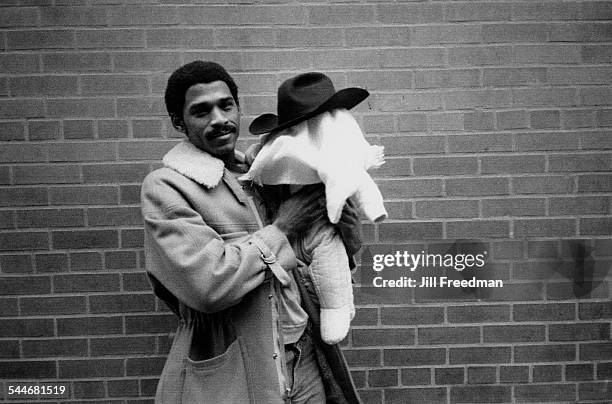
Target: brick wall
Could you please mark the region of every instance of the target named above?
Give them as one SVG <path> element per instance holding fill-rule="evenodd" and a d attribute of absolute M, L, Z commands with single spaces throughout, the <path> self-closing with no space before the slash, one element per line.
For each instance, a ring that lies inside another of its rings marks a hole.
<path fill-rule="evenodd" d="M 11 380 L 60 380 L 70 382 L 72 401 L 150 402 L 176 324 L 172 316 L 151 294 L 144 273 L 142 224 L 139 214 L 139 184 L 147 172 L 159 166 L 160 157 L 181 137 L 170 127 L 161 96 L 169 73 L 183 63 L 196 59 L 218 60 L 233 73 L 239 85 L 243 117 L 242 149 L 250 140 L 245 128 L 255 115 L 274 110 L 276 85 L 297 72 L 317 70 L 329 73 L 338 88 L 354 85 L 368 88 L 373 95 L 355 110 L 371 141 L 386 146 L 387 164 L 374 174 L 386 200 L 391 219 L 380 225 L 363 225 L 365 245 L 436 239 L 473 238 L 488 243 L 496 261 L 495 276 L 506 281 L 505 288 L 481 296 L 467 293 L 451 298 L 414 295 L 399 301 L 390 295 L 373 300 L 357 291 L 358 314 L 344 348 L 363 399 L 369 403 L 440 402 L 602 402 L 612 400 L 611 305 L 610 301 L 612 162 L 611 144 L 612 108 L 612 3 L 601 1 L 356 1 L 305 3 L 193 1 L 185 0 L 134 1 L 6 0 L 0 6 L 0 373 L 4 386 Z M 572 240 L 582 240 L 596 264 L 581 280 L 558 265 Z"/>

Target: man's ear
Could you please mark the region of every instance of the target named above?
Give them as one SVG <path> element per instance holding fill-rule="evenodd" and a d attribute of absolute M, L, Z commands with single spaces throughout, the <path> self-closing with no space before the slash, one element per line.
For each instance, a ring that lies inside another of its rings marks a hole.
<path fill-rule="evenodd" d="M 171 121 L 174 128 L 178 131 L 182 133 L 186 133 L 186 131 L 183 118 L 180 116 L 173 114 L 171 116 Z"/>

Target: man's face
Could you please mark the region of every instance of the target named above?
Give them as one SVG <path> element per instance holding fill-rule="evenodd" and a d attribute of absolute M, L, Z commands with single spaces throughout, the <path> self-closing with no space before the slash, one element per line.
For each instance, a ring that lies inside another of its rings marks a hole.
<path fill-rule="evenodd" d="M 190 87 L 185 94 L 185 101 L 182 119 L 175 117 L 173 121 L 174 127 L 185 133 L 191 143 L 200 149 L 216 157 L 226 156 L 233 153 L 239 133 L 239 126 L 240 114 L 239 109 L 226 83 L 221 80 L 208 83 L 199 83 Z"/>

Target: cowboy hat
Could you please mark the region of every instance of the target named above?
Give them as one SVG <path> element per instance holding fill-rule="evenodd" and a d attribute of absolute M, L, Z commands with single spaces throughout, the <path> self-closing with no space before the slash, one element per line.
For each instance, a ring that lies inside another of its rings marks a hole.
<path fill-rule="evenodd" d="M 322 73 L 316 72 L 310 72 L 293 77 L 283 82 L 278 90 L 277 105 L 277 115 L 269 113 L 257 117 L 249 126 L 249 131 L 254 135 L 259 135 L 287 128 L 310 118 L 323 112 L 339 108 L 351 109 L 369 96 L 369 92 L 364 89 L 352 87 L 336 91 L 330 78 Z"/>

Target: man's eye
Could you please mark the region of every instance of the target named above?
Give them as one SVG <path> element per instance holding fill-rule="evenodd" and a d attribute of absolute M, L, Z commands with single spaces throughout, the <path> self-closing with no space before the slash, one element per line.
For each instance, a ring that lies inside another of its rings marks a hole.
<path fill-rule="evenodd" d="M 222 105 L 222 109 L 225 111 L 231 111 L 234 107 L 234 105 L 232 104 L 227 104 L 223 106 Z"/>

